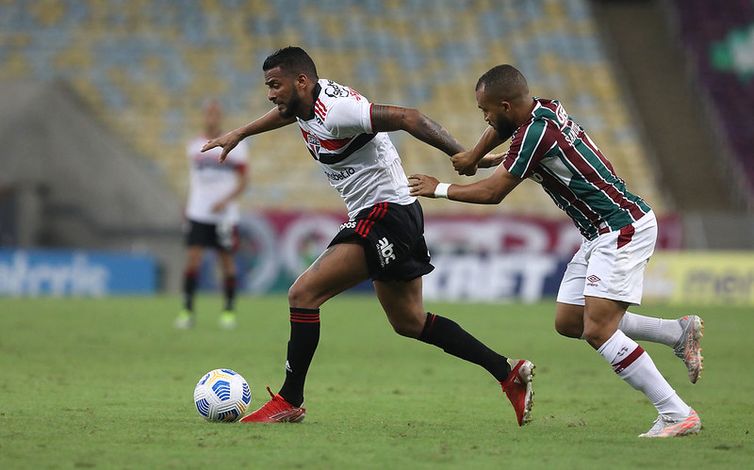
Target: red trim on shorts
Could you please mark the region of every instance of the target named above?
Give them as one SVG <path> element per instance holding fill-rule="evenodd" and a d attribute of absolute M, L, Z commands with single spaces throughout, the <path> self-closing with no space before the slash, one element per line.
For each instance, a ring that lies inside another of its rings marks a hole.
<path fill-rule="evenodd" d="M 386 215 L 388 211 L 388 203 L 381 203 L 374 207 L 378 212 L 372 211 L 367 219 L 362 229 L 364 238 L 366 237 L 376 222 L 382 220 Z"/>
<path fill-rule="evenodd" d="M 636 348 L 625 358 L 617 364 L 613 364 L 613 368 L 616 373 L 620 373 L 631 365 L 637 359 L 644 353 L 644 349 L 638 344 Z"/>
<path fill-rule="evenodd" d="M 379 203 L 373 207 L 369 214 L 366 218 L 359 221 L 355 229 L 356 233 L 360 235 L 362 238 L 366 238 L 371 229 L 377 221 L 381 220 L 387 214 L 388 208 L 388 203 Z"/>
<path fill-rule="evenodd" d="M 369 219 L 375 214 L 378 209 L 378 206 L 374 206 L 370 212 L 366 219 L 363 219 L 359 221 L 355 229 L 356 232 L 363 237 L 366 237 L 366 233 L 363 231 L 364 227 Z"/>
<path fill-rule="evenodd" d="M 635 229 L 633 225 L 630 224 L 620 229 L 620 233 L 617 242 L 617 248 L 619 249 L 631 242 L 632 238 L 635 233 Z"/>

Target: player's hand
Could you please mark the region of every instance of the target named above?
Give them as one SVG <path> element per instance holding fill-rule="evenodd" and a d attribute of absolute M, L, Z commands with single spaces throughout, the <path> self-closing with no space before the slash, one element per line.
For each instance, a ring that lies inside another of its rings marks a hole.
<path fill-rule="evenodd" d="M 241 139 L 241 136 L 235 131 L 231 131 L 217 138 L 210 140 L 202 147 L 201 152 L 204 152 L 213 148 L 220 147 L 223 149 L 219 158 L 220 163 L 224 161 L 231 150 L 237 146 Z"/>
<path fill-rule="evenodd" d="M 435 177 L 419 174 L 415 174 L 408 177 L 409 185 L 410 195 L 417 197 L 421 196 L 425 197 L 434 198 L 435 190 L 439 182 Z"/>
<path fill-rule="evenodd" d="M 494 167 L 500 165 L 505 157 L 505 152 L 497 154 L 490 153 L 484 156 L 477 164 L 478 168 L 489 168 Z"/>
<path fill-rule="evenodd" d="M 477 167 L 477 163 L 475 158 L 471 152 L 466 151 L 455 154 L 451 157 L 451 161 L 455 170 L 461 175 L 470 176 L 476 175 Z"/>
<path fill-rule="evenodd" d="M 229 201 L 221 200 L 212 205 L 211 209 L 212 213 L 219 213 L 225 210 L 226 207 Z"/>

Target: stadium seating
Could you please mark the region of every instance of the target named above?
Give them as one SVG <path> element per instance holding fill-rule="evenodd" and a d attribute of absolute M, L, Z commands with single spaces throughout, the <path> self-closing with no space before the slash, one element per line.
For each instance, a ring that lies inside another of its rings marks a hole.
<path fill-rule="evenodd" d="M 91 108 L 133 144 L 136 151 L 156 159 L 178 192 L 186 187 L 184 142 L 200 130 L 201 102 L 215 95 L 225 107 L 227 127 L 243 123 L 268 110 L 260 64 L 269 52 L 289 44 L 302 45 L 316 60 L 321 76 L 349 84 L 374 101 L 416 106 L 443 124 L 466 145 L 473 144 L 484 126 L 474 100 L 473 89 L 478 76 L 496 63 L 515 63 L 529 79 L 532 90 L 541 97 L 558 97 L 592 135 L 634 190 L 662 211 L 665 203 L 647 162 L 648 149 L 642 144 L 618 85 L 615 72 L 604 51 L 587 0 L 534 0 L 523 2 L 499 2 L 492 0 L 326 0 L 311 2 L 291 0 L 200 0 L 176 2 L 165 0 L 86 0 L 50 1 L 0 0 L 0 79 L 23 80 L 67 79 L 85 97 Z M 252 139 L 252 189 L 248 207 L 272 206 L 339 207 L 337 198 L 304 149 L 297 131 L 288 128 Z M 395 134 L 407 172 L 430 173 L 457 182 L 444 155 L 404 135 Z M 502 211 L 556 215 L 557 210 L 540 189 L 528 183 L 514 193 Z M 428 210 L 448 209 L 447 205 L 429 203 Z M 303 184 L 319 178 L 321 185 Z"/>

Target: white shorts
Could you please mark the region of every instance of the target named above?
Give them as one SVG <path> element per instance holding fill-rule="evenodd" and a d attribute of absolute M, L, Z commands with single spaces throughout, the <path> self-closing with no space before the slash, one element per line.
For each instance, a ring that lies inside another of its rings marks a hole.
<path fill-rule="evenodd" d="M 638 305 L 641 301 L 643 286 L 643 277 L 646 264 L 653 253 L 657 236 L 657 223 L 654 213 L 650 211 L 636 222 L 619 230 L 600 235 L 594 240 L 584 240 L 568 265 L 559 289 L 557 301 L 565 304 L 584 305 L 584 296 L 588 296 L 609 299 Z"/>

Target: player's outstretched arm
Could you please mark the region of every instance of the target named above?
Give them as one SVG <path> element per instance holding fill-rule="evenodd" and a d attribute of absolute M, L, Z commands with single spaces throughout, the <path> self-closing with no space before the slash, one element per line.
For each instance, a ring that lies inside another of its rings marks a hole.
<path fill-rule="evenodd" d="M 480 204 L 498 204 L 523 180 L 510 174 L 504 167 L 499 167 L 491 176 L 477 182 L 465 185 L 441 183 L 434 177 L 420 174 L 414 174 L 409 177 L 409 184 L 410 194 L 417 197 L 444 198 L 457 201 Z"/>
<path fill-rule="evenodd" d="M 273 130 L 295 122 L 297 118 L 293 117 L 288 118 L 281 115 L 277 108 L 273 108 L 261 117 L 241 127 L 209 141 L 202 147 L 201 151 L 203 152 L 216 147 L 222 147 L 223 150 L 220 156 L 220 162 L 224 161 L 230 151 L 237 146 L 240 141 L 250 136 Z"/>
<path fill-rule="evenodd" d="M 373 104 L 371 110 L 372 128 L 373 132 L 388 132 L 400 130 L 404 130 L 416 138 L 438 149 L 451 156 L 465 150 L 463 146 L 443 127 L 416 109 L 397 106 Z"/>

